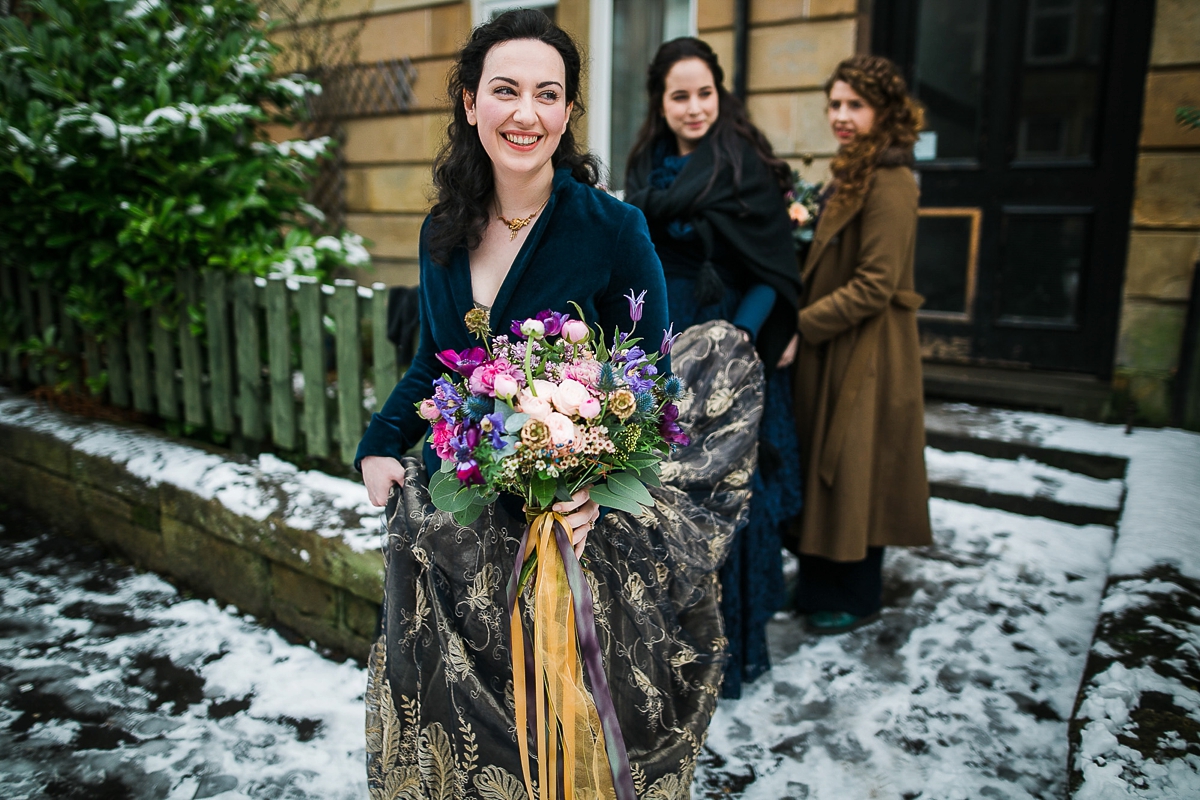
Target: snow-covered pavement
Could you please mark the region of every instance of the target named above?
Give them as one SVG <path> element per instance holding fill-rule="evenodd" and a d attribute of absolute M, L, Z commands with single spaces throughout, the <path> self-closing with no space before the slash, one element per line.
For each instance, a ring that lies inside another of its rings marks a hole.
<path fill-rule="evenodd" d="M 967 410 L 964 419 L 985 426 L 978 434 L 1025 438 L 1049 447 L 1120 455 L 1131 460 L 1125 480 L 1083 480 L 1030 460 L 989 459 L 961 453 L 933 453 L 930 472 L 971 481 L 990 492 L 1068 500 L 1081 507 L 1121 508 L 1119 527 L 1079 526 L 941 499 L 931 501 L 936 543 L 929 548 L 889 551 L 885 566 L 885 613 L 879 622 L 842 636 L 821 639 L 804 633 L 798 619 L 783 613 L 771 624 L 774 667 L 737 701 L 721 701 L 692 791 L 695 798 L 899 798 L 929 800 L 1200 797 L 1200 611 L 1200 436 L 1176 431 L 1134 431 L 1033 414 Z M 0 512 L 0 683 L 0 798 L 113 798 L 365 798 L 363 668 L 352 662 L 335 662 L 227 607 L 183 596 L 167 582 L 101 558 L 96 546 L 44 531 L 14 509 Z M 1075 763 L 1068 765 L 1069 725 L 1081 678 L 1084 682 Z M 1091 641 L 1099 614 L 1102 637 Z"/>
<path fill-rule="evenodd" d="M 0 796 L 11 800 L 51 797 L 96 800 L 189 800 L 212 797 L 340 800 L 366 797 L 363 694 L 366 672 L 353 662 L 337 663 L 215 603 L 185 598 L 168 582 L 101 558 L 99 549 L 74 539 L 38 534 L 28 520 L 5 513 L 8 529 L 0 535 Z"/>
<path fill-rule="evenodd" d="M 1089 646 L 1112 547 L 1113 529 L 1096 526 L 1081 527 L 934 499 L 935 546 L 919 549 L 890 549 L 885 568 L 886 609 L 881 621 L 839 637 L 821 638 L 804 635 L 797 620 L 781 617 L 774 624 L 776 662 L 771 672 L 751 687 L 740 701 L 720 705 L 707 745 L 713 754 L 698 778 L 697 794 L 717 797 L 721 787 L 742 785 L 744 798 L 941 798 L 948 800 L 1059 798 L 1066 796 L 1068 724 Z"/>

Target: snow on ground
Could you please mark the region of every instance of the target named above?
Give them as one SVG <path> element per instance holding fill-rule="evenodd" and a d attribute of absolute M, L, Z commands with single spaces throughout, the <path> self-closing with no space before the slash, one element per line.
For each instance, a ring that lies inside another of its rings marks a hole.
<path fill-rule="evenodd" d="M 0 533 L 0 770 L 4 798 L 75 797 L 97 799 L 277 798 L 334 800 L 365 797 L 364 708 L 365 671 L 352 662 L 336 663 L 216 603 L 184 598 L 164 580 L 100 559 L 96 548 L 55 537 L 13 538 Z"/>
<path fill-rule="evenodd" d="M 929 481 L 976 487 L 990 492 L 1030 498 L 1034 497 L 1051 500 L 1064 504 L 1109 509 L 1119 509 L 1125 487 L 1122 480 L 1102 480 L 1045 465 L 1026 457 L 1010 460 L 990 458 L 970 452 L 948 452 L 929 447 L 924 450 Z"/>
<path fill-rule="evenodd" d="M 366 552 L 378 548 L 378 509 L 371 507 L 363 484 L 317 471 L 301 471 L 297 467 L 270 454 L 239 461 L 140 430 L 107 423 L 97 424 L 54 411 L 0 388 L 0 417 L 4 423 L 49 434 L 85 453 L 109 459 L 152 486 L 164 483 L 184 488 L 204 498 L 215 499 L 235 513 L 261 521 L 275 514 L 290 527 L 342 538 L 356 552 Z"/>
<path fill-rule="evenodd" d="M 932 501 L 936 544 L 928 548 L 888 551 L 885 608 L 881 621 L 843 636 L 821 639 L 804 633 L 797 619 L 783 615 L 771 625 L 775 667 L 738 701 L 721 701 L 693 789 L 695 797 L 796 798 L 891 797 L 932 799 L 1200 797 L 1200 490 L 1200 436 L 1183 432 L 1123 429 L 1045 415 L 959 408 L 978 436 L 1026 439 L 1050 447 L 1129 457 L 1125 505 L 1114 550 L 1112 528 L 1064 524 L 940 500 Z M 5 797 L 33 797 L 49 775 L 58 796 L 339 798 L 364 796 L 362 670 L 354 664 L 334 664 L 229 610 L 181 597 L 165 582 L 102 562 L 84 548 L 29 538 L 0 547 L 0 765 Z M 298 469 L 269 455 L 243 464 L 146 434 L 70 420 L 0 391 L 0 417 L 58 437 L 87 452 L 107 456 L 149 482 L 177 483 L 260 520 L 274 514 L 295 527 L 327 528 L 310 510 L 329 498 L 359 525 L 335 532 L 361 551 L 378 546 L 376 516 L 359 485 Z M 995 492 L 1025 493 L 1105 507 L 1117 491 L 1113 481 L 1083 481 L 1030 461 L 1003 462 L 951 454 L 930 467 L 962 475 Z M 1081 677 L 1086 677 L 1076 771 L 1079 787 L 1068 787 L 1068 722 Z M 127 794 L 68 793 L 83 786 L 132 787 Z M 1100 631 L 1087 657 L 1100 610 Z"/>
<path fill-rule="evenodd" d="M 982 409 L 965 404 L 943 405 L 944 414 L 981 438 L 1024 440 L 1057 449 L 1122 456 L 1130 459 L 1126 479 L 1127 497 L 1119 527 L 1119 535 L 1111 569 L 1112 575 L 1135 575 L 1156 565 L 1171 564 L 1183 574 L 1200 579 L 1200 435 L 1177 430 L 1135 428 L 1127 435 L 1123 426 L 1099 424 L 1052 415 L 996 409 Z"/>
<path fill-rule="evenodd" d="M 710 731 L 707 758 L 698 775 L 696 795 L 718 798 L 725 787 L 745 785 L 741 797 L 777 800 L 784 798 L 1045 798 L 1066 796 L 1067 726 L 1094 625 L 1112 545 L 1112 529 L 1098 526 L 1079 527 L 941 500 L 931 502 L 936 542 L 931 548 L 890 549 L 885 568 L 885 612 L 882 621 L 838 637 L 804 636 L 794 618 L 774 622 L 776 664 L 737 702 L 722 702 Z"/>
<path fill-rule="evenodd" d="M 1076 720 L 1081 729 L 1072 769 L 1080 786 L 1074 800 L 1116 800 L 1120 798 L 1200 797 L 1200 582 L 1167 565 L 1156 567 L 1138 576 L 1117 578 L 1108 586 L 1087 669 L 1087 678 Z"/>

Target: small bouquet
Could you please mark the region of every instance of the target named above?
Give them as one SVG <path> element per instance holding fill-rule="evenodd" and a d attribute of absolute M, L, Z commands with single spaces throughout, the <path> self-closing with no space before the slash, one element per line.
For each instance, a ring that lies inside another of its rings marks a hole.
<path fill-rule="evenodd" d="M 481 338 L 484 345 L 459 352 L 446 349 L 436 357 L 455 374 L 435 379 L 432 396 L 418 404 L 418 414 L 433 425 L 429 440 L 443 464 L 429 483 L 434 506 L 452 513 L 460 524 L 470 524 L 502 491 L 520 495 L 533 516 L 588 485 L 597 504 L 636 513 L 654 503 L 644 485 L 658 485 L 659 462 L 673 447 L 689 443 L 676 421 L 682 388 L 679 378 L 660 374 L 655 363 L 668 354 L 678 334 L 666 330 L 656 351 L 646 352 L 633 332 L 614 332 L 610 345 L 599 328 L 590 328 L 577 305 L 580 320 L 549 309 L 530 319 L 513 321 L 509 333 L 489 339 L 490 325 L 486 312 L 478 308 L 466 314 L 467 329 Z M 632 291 L 627 297 L 635 329 L 641 315 L 645 292 L 635 296 Z"/>
<path fill-rule="evenodd" d="M 804 252 L 813 239 L 816 219 L 820 209 L 819 197 L 823 188 L 823 182 L 811 183 L 802 178 L 798 171 L 792 170 L 792 189 L 785 196 L 789 216 L 792 222 L 792 230 L 795 247 L 798 253 Z"/>
<path fill-rule="evenodd" d="M 655 351 L 645 351 L 635 333 L 646 293 L 626 295 L 634 328 L 606 339 L 603 329 L 590 327 L 576 304 L 577 319 L 549 309 L 529 319 L 513 321 L 508 333 L 491 337 L 488 313 L 478 308 L 467 313 L 464 323 L 483 343 L 463 351 L 445 350 L 436 356 L 454 374 L 433 380 L 433 396 L 416 404 L 419 415 L 431 423 L 430 442 L 443 463 L 429 483 L 432 503 L 466 526 L 504 491 L 524 498 L 528 523 L 507 586 L 513 668 L 513 696 L 517 731 L 531 730 L 537 746 L 538 781 L 532 780 L 528 736 L 518 734 L 527 794 L 536 797 L 535 787 L 562 785 L 577 795 L 632 800 L 635 795 L 628 758 L 604 672 L 588 584 L 574 555 L 566 519 L 550 509 L 585 486 L 598 504 L 636 514 L 655 503 L 646 486 L 658 486 L 660 461 L 675 447 L 690 443 L 678 423 L 682 381 L 659 372 L 656 363 L 669 353 L 678 335 L 669 327 Z M 531 618 L 532 635 L 523 628 L 522 618 Z M 586 665 L 591 690 L 582 675 Z M 533 607 L 523 615 L 521 604 Z"/>

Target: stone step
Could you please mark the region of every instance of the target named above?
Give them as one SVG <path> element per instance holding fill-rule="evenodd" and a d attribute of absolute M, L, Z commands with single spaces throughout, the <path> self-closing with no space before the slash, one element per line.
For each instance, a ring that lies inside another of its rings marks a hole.
<path fill-rule="evenodd" d="M 926 404 L 926 440 L 928 445 L 945 452 L 969 452 L 995 459 L 1015 460 L 1024 457 L 1048 466 L 1100 480 L 1124 479 L 1128 465 L 1128 458 L 1107 454 L 1064 449 L 1047 445 L 1042 440 L 1042 431 L 1033 426 L 1025 427 L 1013 421 L 1013 416 L 1002 411 L 960 403 L 931 401 Z"/>
<path fill-rule="evenodd" d="M 1077 525 L 1096 524 L 1115 527 L 1121 513 L 1125 492 L 1124 480 L 1117 478 L 1103 479 L 1052 466 L 1023 454 L 1015 458 L 991 457 L 968 451 L 947 451 L 933 447 L 926 447 L 926 458 L 931 496 L 1032 516 L 1036 516 Z"/>

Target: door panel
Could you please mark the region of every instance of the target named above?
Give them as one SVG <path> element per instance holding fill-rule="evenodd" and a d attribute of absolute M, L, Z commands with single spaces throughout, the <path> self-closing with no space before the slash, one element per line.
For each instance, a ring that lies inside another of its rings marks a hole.
<path fill-rule="evenodd" d="M 1138 129 L 1142 96 L 1153 12 L 1138 0 L 875 0 L 874 49 L 898 62 L 927 112 L 927 125 L 916 150 L 922 194 L 916 265 L 918 290 L 929 298 L 920 322 L 927 358 L 940 361 L 1084 372 L 1106 378 L 1111 371 L 1127 242 Z"/>

